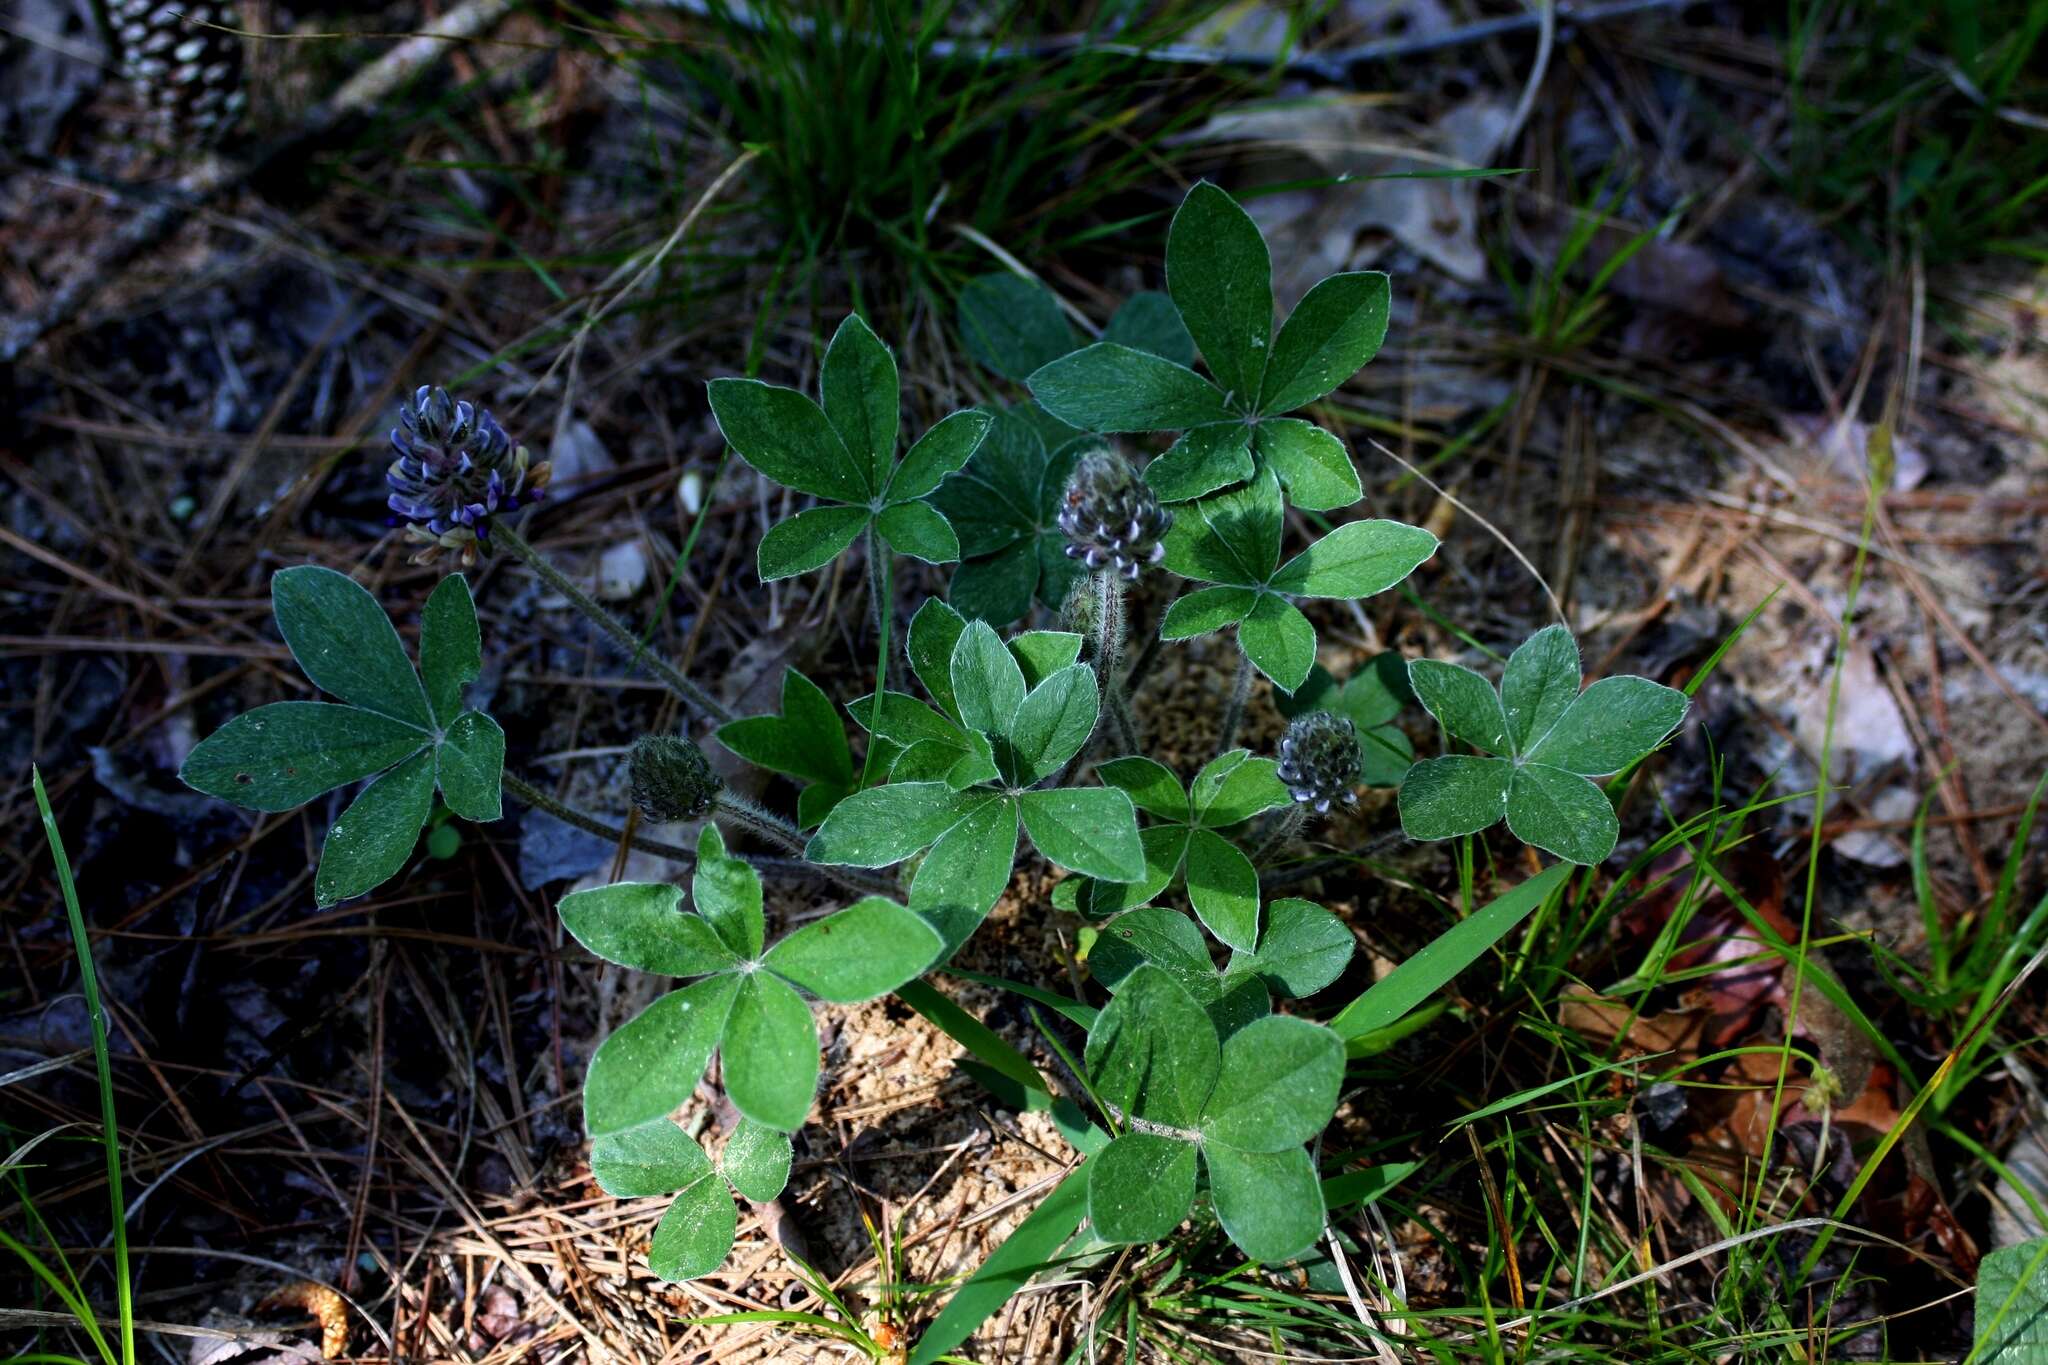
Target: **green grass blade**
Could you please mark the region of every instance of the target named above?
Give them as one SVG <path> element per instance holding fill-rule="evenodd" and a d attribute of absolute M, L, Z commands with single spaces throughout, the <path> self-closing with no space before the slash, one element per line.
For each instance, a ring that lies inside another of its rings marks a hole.
<path fill-rule="evenodd" d="M 1393 1023 L 1436 993 L 1516 926 L 1568 879 L 1575 865 L 1559 863 L 1520 884 L 1432 941 L 1346 1007 L 1329 1025 L 1348 1042 Z"/>
<path fill-rule="evenodd" d="M 935 1321 L 925 1330 L 909 1360 L 909 1365 L 934 1365 L 1014 1296 L 1034 1273 L 1046 1267 L 1077 1231 L 1085 1214 L 1087 1183 L 1085 1165 L 1075 1167 L 1059 1184 L 961 1286 Z"/>
<path fill-rule="evenodd" d="M 1045 1079 L 1024 1055 L 923 979 L 899 986 L 895 994 L 925 1019 L 999 1074 L 1013 1081 L 1027 1091 L 1050 1096 L 1050 1088 Z"/>
<path fill-rule="evenodd" d="M 81 984 L 91 1023 L 102 1114 L 102 1139 L 106 1151 L 115 1256 L 115 1272 L 121 1339 L 121 1365 L 135 1365 L 134 1317 L 129 1269 L 120 1153 L 108 1045 L 108 1031 L 91 949 L 68 857 L 38 768 L 32 767 L 32 787 L 57 873 L 80 968 Z"/>

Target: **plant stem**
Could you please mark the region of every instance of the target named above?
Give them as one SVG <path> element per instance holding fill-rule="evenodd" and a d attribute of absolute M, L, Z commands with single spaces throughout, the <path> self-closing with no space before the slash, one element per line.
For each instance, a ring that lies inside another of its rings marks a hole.
<path fill-rule="evenodd" d="M 1228 752 L 1233 746 L 1247 706 L 1253 682 L 1253 667 L 1248 656 L 1241 652 L 1231 694 L 1222 719 L 1217 750 L 1219 754 Z"/>
<path fill-rule="evenodd" d="M 793 853 L 801 854 L 805 844 L 804 838 L 794 825 L 747 798 L 739 795 L 728 788 L 722 788 L 714 799 L 714 809 Z"/>
<path fill-rule="evenodd" d="M 508 771 L 503 774 L 502 787 L 507 794 L 533 808 L 544 811 L 565 823 L 596 836 L 617 842 L 624 841 L 632 848 L 687 865 L 695 865 L 696 853 L 692 849 L 636 835 L 628 840 L 621 828 L 559 800 Z M 787 880 L 826 879 L 832 876 L 831 870 L 796 859 L 772 858 L 752 858 L 747 860 L 762 874 Z"/>
<path fill-rule="evenodd" d="M 1141 752 L 1140 742 L 1123 683 L 1118 677 L 1126 642 L 1124 581 L 1113 571 L 1098 571 L 1091 576 L 1095 608 L 1092 621 L 1094 665 L 1097 673 L 1101 707 L 1115 732 L 1115 741 L 1127 755 Z"/>
<path fill-rule="evenodd" d="M 32 789 L 56 868 L 80 970 L 82 989 L 91 1026 L 102 1117 L 102 1140 L 105 1150 L 112 1221 L 122 1365 L 132 1365 L 135 1360 L 134 1317 L 125 1220 L 126 1212 L 108 1044 L 106 1015 L 99 991 L 94 960 L 70 865 L 39 770 L 32 766 Z"/>
<path fill-rule="evenodd" d="M 630 630 L 512 528 L 506 521 L 500 520 L 493 524 L 490 538 L 516 555 L 556 592 L 601 630 L 629 664 L 637 661 L 703 718 L 718 725 L 735 719 L 731 712 L 659 655 L 642 649 L 639 642 Z"/>
<path fill-rule="evenodd" d="M 1296 802 L 1273 821 L 1250 859 L 1255 867 L 1261 866 L 1290 840 L 1298 834 L 1306 823 L 1307 803 Z"/>
<path fill-rule="evenodd" d="M 1156 662 L 1162 650 L 1164 642 L 1156 629 L 1147 630 L 1145 642 L 1123 680 L 1127 695 L 1134 696 Z M 1183 594 L 1178 588 L 1168 598 L 1163 609 L 1168 608 Z"/>

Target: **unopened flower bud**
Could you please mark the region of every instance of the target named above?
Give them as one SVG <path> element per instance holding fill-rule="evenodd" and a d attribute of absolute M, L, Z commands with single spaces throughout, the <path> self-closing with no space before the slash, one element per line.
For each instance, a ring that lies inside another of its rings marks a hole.
<path fill-rule="evenodd" d="M 724 784 L 712 770 L 702 750 L 690 740 L 670 735 L 650 735 L 636 740 L 630 751 L 629 764 L 632 798 L 645 818 L 651 822 L 666 823 L 696 818 L 709 812 Z"/>
<path fill-rule="evenodd" d="M 1172 523 L 1172 514 L 1159 504 L 1158 499 L 1129 461 L 1113 450 L 1104 447 L 1082 456 L 1069 481 L 1057 522 L 1069 541 L 1064 552 L 1093 570 L 1113 569 L 1134 582 L 1144 567 L 1157 564 L 1164 554 L 1163 538 Z"/>
<path fill-rule="evenodd" d="M 425 546 L 413 561 L 425 562 L 446 549 L 467 565 L 489 549 L 489 517 L 540 500 L 549 481 L 550 464 L 532 461 L 525 447 L 512 442 L 490 413 L 433 386 L 421 386 L 400 408 L 400 427 L 391 430 L 390 442 L 397 457 L 387 469 L 388 506 L 412 540 Z"/>
<path fill-rule="evenodd" d="M 1306 804 L 1319 814 L 1328 813 L 1334 804 L 1356 804 L 1355 786 L 1362 776 L 1362 755 L 1353 722 L 1319 710 L 1297 718 L 1289 726 L 1279 744 L 1277 774 L 1296 802 Z"/>

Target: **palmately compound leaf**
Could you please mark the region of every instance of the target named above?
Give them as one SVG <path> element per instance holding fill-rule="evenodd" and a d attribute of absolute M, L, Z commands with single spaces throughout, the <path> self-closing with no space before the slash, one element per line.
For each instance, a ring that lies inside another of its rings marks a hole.
<path fill-rule="evenodd" d="M 437 784 L 451 812 L 474 821 L 496 820 L 501 813 L 504 736 L 495 722 L 481 712 L 460 712 L 463 688 L 481 672 L 475 607 L 459 574 L 437 584 L 423 612 L 421 648 L 427 683 L 407 659 L 394 627 L 368 591 L 346 576 L 317 566 L 299 566 L 273 575 L 272 598 L 279 629 L 309 678 L 347 704 L 284 701 L 235 717 L 195 746 L 180 769 L 180 778 L 201 792 L 246 808 L 285 811 L 362 778 L 378 775 L 352 802 L 327 835 L 314 885 L 316 903 L 323 906 L 366 893 L 403 869 L 430 815 Z"/>
<path fill-rule="evenodd" d="M 1416 696 L 1452 737 L 1483 751 L 1485 758 L 1450 754 L 1413 765 L 1402 783 L 1399 802 L 1404 831 L 1414 838 L 1438 839 L 1478 833 L 1504 816 L 1516 837 L 1576 864 L 1599 864 L 1613 852 L 1620 828 L 1609 797 L 1588 779 L 1620 771 L 1638 761 L 1678 728 L 1690 704 L 1683 693 L 1641 677 L 1606 678 L 1579 692 L 1580 662 L 1576 644 L 1565 627 L 1552 625 L 1524 642 L 1507 661 L 1499 693 L 1483 676 L 1457 665 L 1428 659 L 1410 661 L 1407 672 Z"/>
<path fill-rule="evenodd" d="M 1186 915 L 1162 907 L 1146 906 L 1118 916 L 1103 928 L 1087 959 L 1092 974 L 1114 994 L 1139 966 L 1148 964 L 1167 973 L 1201 1006 L 1223 1040 L 1252 1021 L 1270 1014 L 1271 1001 L 1262 982 L 1234 958 L 1227 972 L 1216 971 L 1201 932 Z"/>
<path fill-rule="evenodd" d="M 1204 181 L 1188 192 L 1169 230 L 1167 273 L 1172 305 L 1215 381 L 1213 385 L 1187 367 L 1193 358 L 1175 345 L 1138 346 L 1136 327 L 1105 332 L 1103 343 L 1050 360 L 1027 381 L 1043 406 L 1066 423 L 1094 432 L 1180 431 L 1181 438 L 1145 472 L 1161 500 L 1182 503 L 1249 480 L 1257 471 L 1274 473 L 1293 505 L 1321 511 L 1351 505 L 1362 496 L 1362 485 L 1342 440 L 1309 422 L 1283 416 L 1328 396 L 1378 354 L 1390 315 L 1390 282 L 1383 273 L 1363 272 L 1334 275 L 1316 284 L 1274 334 L 1270 255 L 1256 224 L 1226 192 Z"/>
<path fill-rule="evenodd" d="M 899 463 L 899 377 L 892 352 L 857 315 L 850 315 L 835 332 L 819 368 L 822 404 L 795 390 L 746 379 L 717 379 L 707 388 L 713 414 L 728 444 L 754 469 L 781 485 L 824 501 L 768 529 L 757 549 L 757 569 L 764 582 L 806 573 L 830 563 L 864 532 L 875 532 L 892 550 L 934 563 L 957 560 L 960 542 L 944 514 L 923 499 L 970 459 L 989 426 L 979 414 L 955 413 L 924 434 Z"/>
<path fill-rule="evenodd" d="M 1126 1132 L 1106 1146 L 1090 1160 L 1088 1213 L 1096 1235 L 1104 1241 L 1119 1244 L 1150 1242 L 1165 1238 L 1187 1216 L 1195 1192 L 1198 1148 L 1189 1140 L 1142 1132 Z"/>
<path fill-rule="evenodd" d="M 932 964 L 943 944 L 938 933 L 918 915 L 881 897 L 870 897 L 834 914 L 806 923 L 777 943 L 761 960 L 766 968 L 820 999 L 851 1004 L 877 997 L 916 977 Z"/>

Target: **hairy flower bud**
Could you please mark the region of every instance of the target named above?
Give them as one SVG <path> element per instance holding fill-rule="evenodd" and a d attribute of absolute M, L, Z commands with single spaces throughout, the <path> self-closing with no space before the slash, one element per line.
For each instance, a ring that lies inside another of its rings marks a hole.
<path fill-rule="evenodd" d="M 629 766 L 632 798 L 646 819 L 653 822 L 666 823 L 697 818 L 710 810 L 724 784 L 711 769 L 700 747 L 687 739 L 666 734 L 639 737 L 630 749 Z"/>
<path fill-rule="evenodd" d="M 1083 455 L 1068 482 L 1057 524 L 1069 539 L 1064 553 L 1097 571 L 1113 567 L 1127 579 L 1135 582 L 1143 568 L 1158 563 L 1164 553 L 1163 538 L 1172 523 L 1172 517 L 1126 458 L 1105 447 Z"/>
<path fill-rule="evenodd" d="M 1328 812 L 1334 804 L 1353 805 L 1357 799 L 1353 788 L 1361 779 L 1363 759 L 1354 725 L 1350 720 L 1319 710 L 1294 719 L 1280 741 L 1277 774 L 1296 802 L 1310 805 L 1319 814 Z"/>
<path fill-rule="evenodd" d="M 110 37 L 123 73 L 155 121 L 154 133 L 173 145 L 205 144 L 217 138 L 230 126 L 244 107 L 242 39 L 233 30 L 241 21 L 234 5 L 223 0 L 182 0 L 178 3 L 161 3 L 157 0 L 109 0 L 106 11 L 112 30 Z"/>
<path fill-rule="evenodd" d="M 389 440 L 397 457 L 386 471 L 391 494 L 386 502 L 411 539 L 425 544 L 413 562 L 425 562 L 447 549 L 469 565 L 481 550 L 488 552 L 489 517 L 541 499 L 550 478 L 548 462 L 531 462 L 527 448 L 513 443 L 489 412 L 453 398 L 445 389 L 422 385 L 400 408 L 400 427 L 392 429 Z"/>

